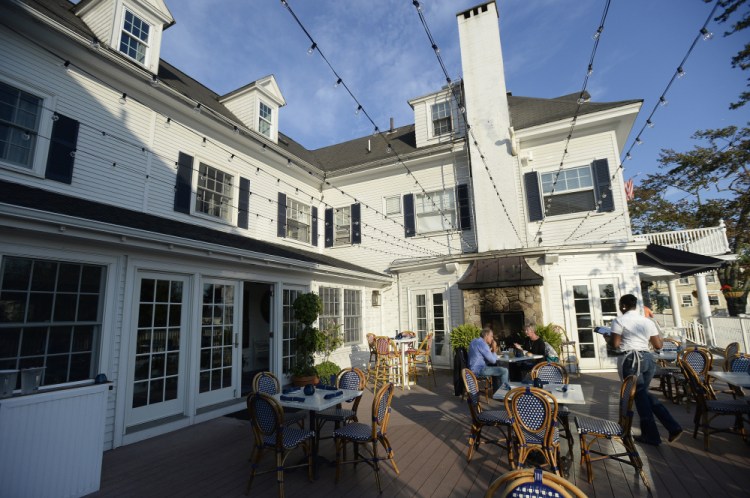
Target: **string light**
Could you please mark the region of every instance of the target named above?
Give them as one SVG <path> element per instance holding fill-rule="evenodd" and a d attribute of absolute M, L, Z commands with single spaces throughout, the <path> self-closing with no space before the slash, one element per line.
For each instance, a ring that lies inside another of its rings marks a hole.
<path fill-rule="evenodd" d="M 121 105 L 125 105 L 127 101 L 127 95 L 126 93 L 122 93 L 122 95 L 119 100 L 119 102 Z"/>
<path fill-rule="evenodd" d="M 355 115 L 358 116 L 362 110 L 362 106 L 360 105 L 358 105 L 355 111 Z"/>
<path fill-rule="evenodd" d="M 153 87 L 157 87 L 159 84 L 159 80 L 157 76 L 155 75 L 152 76 L 151 84 Z"/>
<path fill-rule="evenodd" d="M 340 78 L 338 78 L 335 83 L 334 86 L 334 88 L 338 88 L 341 84 L 342 83 L 342 79 Z"/>
<path fill-rule="evenodd" d="M 712 39 L 713 37 L 713 33 L 707 30 L 705 26 L 700 29 L 700 34 L 701 34 L 704 41 L 707 41 Z"/>
<path fill-rule="evenodd" d="M 66 72 L 70 73 L 72 70 L 70 66 L 70 64 L 71 64 L 69 60 L 65 60 L 63 64 L 63 66 Z"/>
<path fill-rule="evenodd" d="M 203 137 L 202 142 L 202 147 L 206 147 L 207 145 L 207 141 L 206 137 Z"/>
<path fill-rule="evenodd" d="M 684 77 L 686 73 L 681 65 L 677 69 L 677 76 L 678 78 L 682 78 Z"/>
<path fill-rule="evenodd" d="M 240 133 L 240 130 L 238 126 L 235 125 L 233 128 L 234 133 L 237 135 L 241 134 Z"/>
<path fill-rule="evenodd" d="M 659 104 L 663 107 L 667 105 L 669 103 L 663 95 L 659 97 Z"/>
<path fill-rule="evenodd" d="M 197 113 L 201 113 L 202 108 L 202 104 L 197 102 L 193 109 L 194 112 Z"/>
<path fill-rule="evenodd" d="M 164 127 L 168 129 L 171 125 L 171 121 L 172 121 L 170 117 L 167 117 L 164 124 Z"/>
<path fill-rule="evenodd" d="M 90 43 L 93 49 L 98 49 L 100 48 L 100 43 L 99 39 L 95 36 L 94 36 L 91 41 Z"/>
<path fill-rule="evenodd" d="M 314 41 L 307 52 L 309 54 L 307 55 L 312 55 L 313 53 L 317 48 L 317 45 Z"/>
<path fill-rule="evenodd" d="M 638 145 L 642 145 L 643 141 L 640 137 L 637 137 L 635 140 L 636 144 Z"/>

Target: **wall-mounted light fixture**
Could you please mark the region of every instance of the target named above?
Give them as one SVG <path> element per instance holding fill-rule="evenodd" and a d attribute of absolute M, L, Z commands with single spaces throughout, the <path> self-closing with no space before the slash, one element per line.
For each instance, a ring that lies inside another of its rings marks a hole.
<path fill-rule="evenodd" d="M 377 307 L 381 305 L 381 296 L 380 291 L 376 290 L 372 290 L 372 305 L 373 307 Z"/>

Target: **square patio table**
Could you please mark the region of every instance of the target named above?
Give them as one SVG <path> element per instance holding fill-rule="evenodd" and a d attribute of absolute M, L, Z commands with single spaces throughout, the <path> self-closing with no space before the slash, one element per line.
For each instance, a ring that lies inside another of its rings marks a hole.
<path fill-rule="evenodd" d="M 299 409 L 304 409 L 309 411 L 309 422 L 310 430 L 315 430 L 316 424 L 316 416 L 318 412 L 331 408 L 346 400 L 352 399 L 362 395 L 364 391 L 346 389 L 328 390 L 316 388 L 314 395 L 305 395 L 302 388 L 291 392 L 274 394 L 273 398 L 283 407 Z M 316 430 L 313 442 L 313 466 L 315 479 L 318 479 L 318 455 L 319 435 Z M 298 401 L 282 400 L 281 396 L 289 396 L 297 398 L 305 398 L 304 402 Z M 325 395 L 337 392 L 342 390 L 343 394 L 329 399 L 325 399 Z"/>
<path fill-rule="evenodd" d="M 733 385 L 745 388 L 750 388 L 750 375 L 746 372 L 734 372 L 714 371 L 710 371 L 709 376 L 723 381 Z"/>

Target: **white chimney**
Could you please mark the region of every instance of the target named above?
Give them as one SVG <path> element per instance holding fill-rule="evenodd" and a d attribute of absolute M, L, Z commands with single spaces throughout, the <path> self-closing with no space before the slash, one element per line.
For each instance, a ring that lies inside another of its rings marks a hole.
<path fill-rule="evenodd" d="M 521 247 L 522 243 L 516 235 L 523 237 L 525 230 L 521 223 L 519 204 L 520 175 L 516 159 L 512 155 L 512 145 L 510 133 L 510 122 L 499 29 L 499 20 L 496 5 L 494 0 L 457 14 L 466 108 L 471 132 L 478 145 L 473 145 L 474 140 L 469 140 L 473 175 L 472 179 L 476 219 L 479 251 L 516 248 Z M 495 192 L 496 186 L 505 208 Z"/>

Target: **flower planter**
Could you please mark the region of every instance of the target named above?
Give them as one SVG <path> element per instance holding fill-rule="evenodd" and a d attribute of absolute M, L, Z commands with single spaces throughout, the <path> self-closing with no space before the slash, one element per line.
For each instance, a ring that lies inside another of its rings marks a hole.
<path fill-rule="evenodd" d="M 745 291 L 728 291 L 724 293 L 725 297 L 732 298 L 739 298 L 743 296 L 744 292 Z"/>

